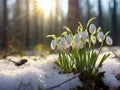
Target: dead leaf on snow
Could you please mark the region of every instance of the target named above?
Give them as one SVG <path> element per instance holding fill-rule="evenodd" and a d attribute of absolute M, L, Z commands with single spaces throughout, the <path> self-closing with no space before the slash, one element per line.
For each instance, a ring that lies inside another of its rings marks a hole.
<path fill-rule="evenodd" d="M 120 73 L 115 76 L 117 80 L 119 80 L 120 82 Z"/>

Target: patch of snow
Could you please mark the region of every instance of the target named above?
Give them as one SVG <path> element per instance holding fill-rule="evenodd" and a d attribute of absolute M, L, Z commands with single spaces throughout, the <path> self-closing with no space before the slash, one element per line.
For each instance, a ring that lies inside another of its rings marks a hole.
<path fill-rule="evenodd" d="M 36 56 L 22 56 L 24 57 L 19 56 L 15 57 L 16 56 L 10 56 L 5 60 L 0 60 L 0 90 L 37 90 L 38 86 L 39 86 L 44 90 L 45 90 L 51 87 L 59 84 L 75 76 L 71 73 L 67 74 L 59 74 L 59 68 L 53 63 L 58 59 L 58 55 L 54 54 L 44 57 Z M 120 60 L 119 60 L 116 58 L 113 57 L 115 56 L 106 46 L 104 49 L 103 47 L 102 53 L 101 53 L 99 58 L 98 59 L 98 63 L 103 54 L 106 54 L 111 53 L 110 57 L 104 62 L 102 67 L 98 70 L 100 71 L 98 72 L 105 71 L 105 74 L 103 78 L 104 83 L 110 87 L 111 88 L 113 88 L 115 86 L 120 86 L 120 81 L 118 81 L 115 77 L 116 74 L 120 73 Z M 82 83 L 78 80 L 80 79 L 76 78 L 72 80 L 52 90 L 69 90 L 79 85 L 80 86 L 82 86 Z M 10 59 L 15 61 L 19 61 L 19 60 L 23 59 L 23 58 L 28 60 L 28 62 L 23 65 L 19 66 L 20 67 L 15 66 L 13 62 L 7 60 L 9 60 Z M 119 54 L 120 47 L 115 47 L 116 51 L 115 52 Z"/>
<path fill-rule="evenodd" d="M 50 55 L 46 57 L 41 58 L 38 56 L 31 56 L 17 57 L 11 56 L 7 57 L 7 60 L 1 60 L 0 61 L 0 90 L 37 90 L 38 86 L 39 86 L 44 90 L 45 90 L 64 81 L 74 76 L 73 74 L 59 74 L 58 69 L 58 68 L 54 63 L 55 59 L 56 61 L 58 57 L 55 53 L 55 55 Z M 53 90 L 60 90 L 64 88 L 64 89 L 69 90 L 71 88 L 81 84 L 77 78 L 76 78 L 65 84 Z M 18 61 L 23 58 L 24 58 L 28 60 L 28 62 L 23 65 L 19 67 L 15 66 L 13 62 L 9 61 L 8 60 L 10 59 L 16 61 Z"/>

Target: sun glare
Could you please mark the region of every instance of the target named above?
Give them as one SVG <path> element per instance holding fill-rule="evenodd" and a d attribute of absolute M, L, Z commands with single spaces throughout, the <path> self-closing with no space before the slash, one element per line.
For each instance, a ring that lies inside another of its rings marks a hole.
<path fill-rule="evenodd" d="M 56 5 L 55 0 L 37 0 L 38 8 L 40 8 L 44 13 L 44 15 L 47 19 L 49 17 L 50 13 L 51 12 L 55 10 Z"/>

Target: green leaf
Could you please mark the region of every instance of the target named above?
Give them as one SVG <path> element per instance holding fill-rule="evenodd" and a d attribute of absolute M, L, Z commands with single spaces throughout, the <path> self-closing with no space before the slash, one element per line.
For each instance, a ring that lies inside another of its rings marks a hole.
<path fill-rule="evenodd" d="M 87 24 L 86 28 L 88 31 L 89 26 L 93 21 L 95 18 L 94 16 L 93 18 L 89 19 Z"/>
<path fill-rule="evenodd" d="M 93 64 L 92 62 L 93 66 L 94 68 L 97 60 L 97 58 L 98 56 L 96 52 L 94 52 L 93 57 Z"/>
<path fill-rule="evenodd" d="M 93 71 L 95 67 L 95 64 L 97 60 L 97 56 L 98 56 L 96 52 L 97 51 L 92 52 L 90 55 L 90 59 L 88 61 L 88 69 L 92 69 L 90 70 Z M 91 71 L 91 73 L 92 73 L 92 72 Z"/>
<path fill-rule="evenodd" d="M 41 85 L 38 85 L 38 89 L 36 90 L 42 90 L 40 86 Z"/>
<path fill-rule="evenodd" d="M 107 54 L 108 55 L 105 54 L 100 61 L 99 65 L 97 66 L 100 67 L 101 66 L 103 62 L 107 59 L 110 54 L 111 53 Z"/>

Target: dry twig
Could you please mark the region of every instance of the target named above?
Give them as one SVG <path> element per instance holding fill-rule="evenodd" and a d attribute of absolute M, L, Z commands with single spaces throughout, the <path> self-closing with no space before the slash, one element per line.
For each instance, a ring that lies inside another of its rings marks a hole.
<path fill-rule="evenodd" d="M 51 90 L 55 88 L 59 87 L 64 84 L 74 79 L 80 75 L 78 74 L 73 77 L 65 81 L 64 81 L 57 85 L 53 86 L 46 90 Z"/>

